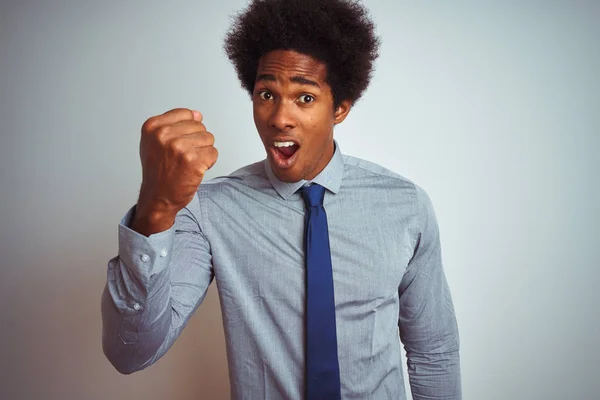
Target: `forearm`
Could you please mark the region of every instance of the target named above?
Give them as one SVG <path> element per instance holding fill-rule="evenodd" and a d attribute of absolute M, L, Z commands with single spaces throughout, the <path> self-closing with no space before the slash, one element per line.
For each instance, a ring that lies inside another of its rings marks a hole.
<path fill-rule="evenodd" d="M 109 261 L 107 271 L 107 283 L 103 292 L 101 305 L 103 326 L 102 343 L 105 355 L 118 371 L 125 373 L 131 373 L 144 368 L 156 361 L 175 339 L 168 334 L 173 330 L 171 300 L 172 292 L 170 275 L 174 237 L 174 228 L 151 236 L 142 235 L 129 227 L 137 209 L 133 207 L 123 218 L 119 227 L 119 255 Z"/>
<path fill-rule="evenodd" d="M 460 400 L 462 397 L 459 352 L 458 347 L 454 350 L 442 353 L 426 354 L 407 351 L 407 357 L 408 371 L 412 395 L 414 400 Z"/>
<path fill-rule="evenodd" d="M 171 325 L 170 287 L 167 269 L 152 277 L 151 282 L 146 282 L 139 277 L 135 277 L 119 258 L 116 257 L 109 262 L 108 273 L 108 280 L 103 293 L 101 305 L 103 326 L 102 343 L 105 355 L 118 371 L 126 374 L 141 370 L 152 363 L 161 356 L 161 349 L 169 346 L 167 340 Z"/>
<path fill-rule="evenodd" d="M 404 339 L 409 377 L 412 395 L 414 400 L 458 400 L 462 398 L 459 348 L 460 344 L 458 327 L 450 294 L 448 287 L 443 276 L 438 276 L 438 280 L 429 280 L 430 286 L 434 289 L 427 302 L 422 308 L 418 318 L 409 320 L 403 315 L 402 320 L 401 335 Z"/>
<path fill-rule="evenodd" d="M 442 274 L 437 274 L 428 279 L 419 278 L 412 282 L 411 287 L 405 292 L 404 301 L 405 308 L 400 317 L 400 331 L 406 351 L 408 371 L 412 395 L 414 400 L 458 400 L 462 399 L 459 349 L 460 345 L 459 332 L 451 297 L 445 278 Z M 407 311 L 412 308 L 414 313 Z"/>
<path fill-rule="evenodd" d="M 107 283 L 103 292 L 101 305 L 103 324 L 102 342 L 105 355 L 120 373 L 131 373 L 147 367 L 159 359 L 176 340 L 194 311 L 202 301 L 213 277 L 209 244 L 201 232 L 196 218 L 190 209 L 186 208 L 180 212 L 173 226 L 165 231 L 145 236 L 129 228 L 135 208 L 131 208 L 119 225 L 119 255 L 108 262 Z M 189 206 L 199 213 L 197 200 Z"/>

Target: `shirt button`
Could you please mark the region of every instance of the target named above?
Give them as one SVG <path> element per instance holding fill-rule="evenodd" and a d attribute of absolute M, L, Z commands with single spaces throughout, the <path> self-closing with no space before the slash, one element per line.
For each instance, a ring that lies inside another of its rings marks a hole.
<path fill-rule="evenodd" d="M 139 303 L 135 303 L 133 304 L 133 308 L 135 311 L 139 311 L 141 308 L 141 307 Z"/>
<path fill-rule="evenodd" d="M 166 257 L 168 253 L 166 249 L 164 249 L 160 252 L 160 256 L 162 257 Z"/>
<path fill-rule="evenodd" d="M 151 259 L 150 258 L 147 254 L 143 254 L 142 256 L 141 254 L 141 259 L 143 262 L 147 262 Z"/>

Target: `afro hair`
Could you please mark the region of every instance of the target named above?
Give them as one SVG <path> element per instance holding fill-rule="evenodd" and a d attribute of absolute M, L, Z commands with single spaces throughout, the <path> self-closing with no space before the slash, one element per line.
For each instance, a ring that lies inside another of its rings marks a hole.
<path fill-rule="evenodd" d="M 350 100 L 353 104 L 359 99 L 367 87 L 371 78 L 374 62 L 378 55 L 379 40 L 374 31 L 374 25 L 363 5 L 356 0 L 253 0 L 247 9 L 236 16 L 225 38 L 224 49 L 228 57 L 232 62 L 243 87 L 252 96 L 259 60 L 265 54 L 274 50 L 293 50 L 310 56 L 324 63 L 328 69 L 326 81 L 332 90 L 335 108 L 344 100 Z"/>

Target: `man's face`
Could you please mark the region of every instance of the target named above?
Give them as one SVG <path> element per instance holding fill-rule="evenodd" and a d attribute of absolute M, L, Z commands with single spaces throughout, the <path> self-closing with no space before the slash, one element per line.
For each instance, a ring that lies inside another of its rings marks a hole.
<path fill-rule="evenodd" d="M 333 110 L 333 96 L 330 88 L 326 81 L 327 69 L 325 64 L 307 55 L 288 50 L 275 50 L 264 55 L 259 61 L 257 75 L 253 95 L 253 107 L 255 124 L 267 153 L 267 157 L 273 172 L 278 179 L 285 182 L 296 182 L 303 179 L 310 180 L 320 173 L 330 160 L 334 153 L 333 130 L 334 125 L 343 121 L 350 110 L 350 101 L 343 101 L 337 109 Z"/>

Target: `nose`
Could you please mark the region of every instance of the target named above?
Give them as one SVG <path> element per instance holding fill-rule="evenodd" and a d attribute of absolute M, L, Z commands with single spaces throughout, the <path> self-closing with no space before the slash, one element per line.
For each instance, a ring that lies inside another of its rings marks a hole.
<path fill-rule="evenodd" d="M 269 120 L 269 125 L 274 128 L 280 131 L 287 131 L 292 129 L 296 126 L 297 122 L 292 108 L 294 104 L 288 104 L 283 101 L 278 101 L 274 106 L 271 113 Z"/>

